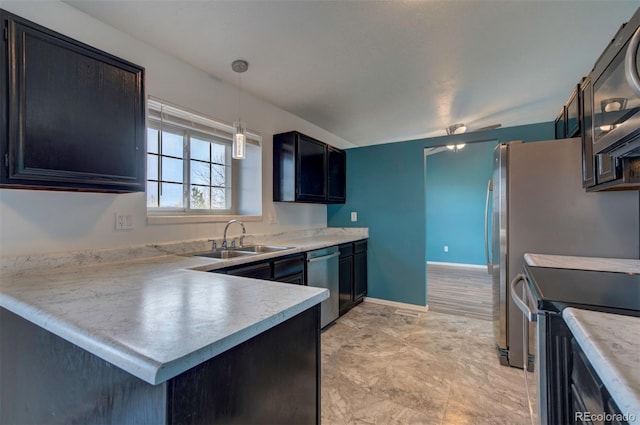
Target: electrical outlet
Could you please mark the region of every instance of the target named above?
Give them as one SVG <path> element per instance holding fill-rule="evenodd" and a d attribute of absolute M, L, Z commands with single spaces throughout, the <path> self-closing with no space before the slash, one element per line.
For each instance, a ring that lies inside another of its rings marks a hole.
<path fill-rule="evenodd" d="M 357 222 L 357 213 L 356 211 L 352 211 L 351 214 L 351 222 Z"/>
<path fill-rule="evenodd" d="M 115 213 L 115 230 L 133 230 L 133 214 L 129 213 Z"/>
<path fill-rule="evenodd" d="M 448 252 L 449 251 L 449 247 L 445 245 L 444 248 L 444 252 Z"/>

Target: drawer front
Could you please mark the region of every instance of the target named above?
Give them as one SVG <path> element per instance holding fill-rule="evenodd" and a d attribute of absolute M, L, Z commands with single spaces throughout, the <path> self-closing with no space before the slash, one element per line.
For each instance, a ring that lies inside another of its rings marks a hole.
<path fill-rule="evenodd" d="M 287 257 L 280 259 L 274 260 L 273 267 L 274 279 L 278 280 L 282 277 L 288 276 L 304 272 L 304 254 L 296 254 L 296 255 Z"/>
<path fill-rule="evenodd" d="M 358 241 L 354 242 L 354 251 L 355 253 L 366 252 L 367 250 L 367 240 L 360 240 L 362 241 Z"/>
<path fill-rule="evenodd" d="M 347 243 L 339 245 L 340 256 L 341 258 L 347 256 L 353 255 L 353 243 Z"/>

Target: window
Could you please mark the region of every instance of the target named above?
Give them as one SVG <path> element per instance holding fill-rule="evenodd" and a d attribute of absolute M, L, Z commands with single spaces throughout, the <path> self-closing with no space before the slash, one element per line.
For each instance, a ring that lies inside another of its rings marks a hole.
<path fill-rule="evenodd" d="M 255 165 L 261 163 L 260 136 L 255 134 L 248 134 L 251 148 L 247 150 L 247 155 L 253 151 L 253 157 L 240 161 L 232 160 L 231 155 L 232 126 L 149 97 L 148 106 L 147 149 L 147 208 L 150 213 L 178 215 L 195 214 L 221 214 L 226 215 L 249 214 L 260 214 L 261 208 L 256 205 L 261 198 L 249 200 L 246 194 L 255 191 L 255 187 L 239 187 L 243 184 L 261 187 L 261 167 Z"/>

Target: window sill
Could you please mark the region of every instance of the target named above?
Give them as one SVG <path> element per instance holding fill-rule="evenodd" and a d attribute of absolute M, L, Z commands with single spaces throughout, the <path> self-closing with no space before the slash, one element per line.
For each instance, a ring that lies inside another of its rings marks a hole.
<path fill-rule="evenodd" d="M 246 222 L 258 222 L 263 220 L 262 215 L 147 215 L 147 225 L 178 224 L 203 223 L 218 223 L 228 222 L 229 220 L 236 219 Z"/>

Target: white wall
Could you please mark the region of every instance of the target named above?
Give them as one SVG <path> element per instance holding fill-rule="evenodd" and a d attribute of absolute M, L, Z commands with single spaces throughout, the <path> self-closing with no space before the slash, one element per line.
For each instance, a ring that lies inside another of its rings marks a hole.
<path fill-rule="evenodd" d="M 145 193 L 109 194 L 0 189 L 0 256 L 9 256 L 97 248 L 107 248 L 221 236 L 225 223 L 150 225 L 146 223 Z M 187 64 L 117 30 L 63 3 L 56 1 L 12 1 L 2 0 L 2 8 L 32 21 L 142 66 L 146 69 L 146 94 L 201 112 L 227 122 L 234 122 L 237 111 L 237 89 Z M 341 148 L 353 147 L 354 145 L 314 125 L 259 99 L 243 93 L 242 108 L 243 118 L 251 129 L 263 135 L 262 189 L 263 207 L 263 222 L 246 222 L 248 233 L 271 233 L 289 230 L 326 227 L 326 205 L 284 204 L 272 202 L 272 136 L 277 133 L 292 130 L 297 130 Z M 129 212 L 135 215 L 134 231 L 114 231 L 114 212 Z"/>

